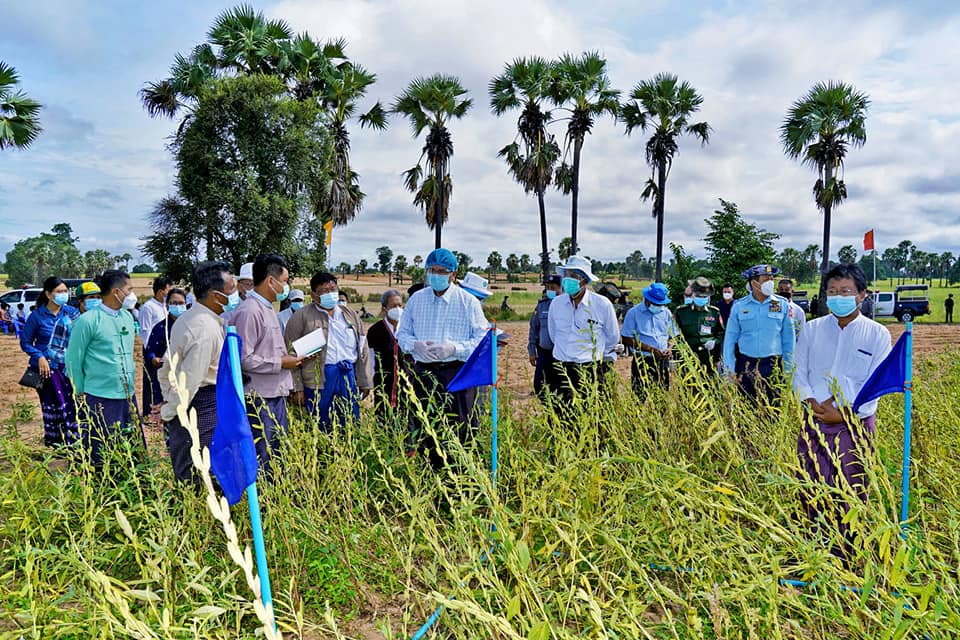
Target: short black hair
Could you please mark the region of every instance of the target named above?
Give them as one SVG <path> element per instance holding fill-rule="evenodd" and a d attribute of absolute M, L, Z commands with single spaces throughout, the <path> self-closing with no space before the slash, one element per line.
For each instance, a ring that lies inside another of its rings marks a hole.
<path fill-rule="evenodd" d="M 19 309 L 23 309 L 24 307 L 24 303 L 20 302 L 22 303 L 18 303 L 17 308 Z M 952 297 L 952 294 L 951 295 Z"/>
<path fill-rule="evenodd" d="M 788 278 L 783 278 L 779 280 L 778 285 L 778 286 L 784 284 L 794 285 L 794 283 L 792 279 Z"/>
<path fill-rule="evenodd" d="M 62 278 L 55 276 L 51 276 L 46 278 L 42 287 L 42 292 L 38 297 L 38 299 L 42 298 L 46 301 L 42 303 L 47 305 L 47 301 L 52 301 L 52 296 L 47 295 L 62 284 L 65 284 Z"/>
<path fill-rule="evenodd" d="M 350 301 L 349 294 L 344 291 L 340 290 L 338 293 L 338 298 L 342 298 L 346 300 L 349 304 Z"/>
<path fill-rule="evenodd" d="M 102 293 L 105 295 L 117 288 L 121 287 L 131 277 L 125 271 L 119 270 L 106 270 L 100 275 L 98 285 Z"/>
<path fill-rule="evenodd" d="M 866 277 L 862 269 L 857 264 L 839 264 L 830 269 L 824 277 L 824 281 L 828 282 L 833 279 L 852 279 L 855 283 L 858 292 L 865 292 L 867 287 L 866 281 Z"/>
<path fill-rule="evenodd" d="M 279 279 L 285 270 L 289 270 L 286 260 L 278 254 L 261 254 L 255 260 L 253 266 L 253 276 L 254 286 L 258 286 L 264 282 L 269 275 Z"/>
<path fill-rule="evenodd" d="M 204 299 L 213 290 L 222 291 L 225 286 L 226 280 L 224 276 L 230 274 L 230 268 L 225 262 L 219 261 L 208 261 L 197 264 L 193 271 L 191 283 L 197 299 Z"/>
<path fill-rule="evenodd" d="M 727 288 L 735 289 L 733 288 L 735 288 L 733 284 L 729 283 L 725 283 L 721 288 L 721 290 Z"/>
<path fill-rule="evenodd" d="M 312 276 L 310 283 L 310 289 L 312 293 L 320 286 L 332 282 L 337 285 L 337 278 L 332 273 L 326 272 L 317 272 Z"/>
<path fill-rule="evenodd" d="M 159 277 L 155 278 L 152 286 L 154 294 L 156 294 L 170 286 L 174 284 L 172 279 L 164 276 Z"/>
<path fill-rule="evenodd" d="M 165 300 L 166 303 L 169 304 L 169 300 L 171 296 L 175 295 L 179 295 L 186 299 L 186 294 L 182 289 L 178 288 L 172 288 L 167 294 Z"/>

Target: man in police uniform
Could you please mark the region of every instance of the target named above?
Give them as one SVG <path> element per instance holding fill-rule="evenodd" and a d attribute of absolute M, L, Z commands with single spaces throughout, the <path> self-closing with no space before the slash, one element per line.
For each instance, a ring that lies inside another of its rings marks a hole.
<path fill-rule="evenodd" d="M 748 295 L 734 302 L 725 332 L 723 350 L 723 365 L 725 372 L 739 381 L 742 391 L 752 399 L 763 393 L 771 403 L 777 399 L 778 393 L 772 384 L 771 378 L 779 368 L 788 371 L 792 370 L 795 335 L 789 312 L 789 304 L 787 300 L 774 294 L 774 278 L 779 272 L 779 268 L 769 265 L 757 265 L 743 272 L 743 276 L 748 282 Z"/>
<path fill-rule="evenodd" d="M 697 356 L 702 366 L 708 371 L 713 370 L 721 354 L 724 330 L 718 308 L 710 305 L 711 297 L 713 293 L 713 284 L 707 277 L 699 276 L 691 283 L 692 302 L 677 309 L 675 315 L 676 322 L 684 339 Z"/>
<path fill-rule="evenodd" d="M 528 339 L 528 353 L 531 365 L 535 367 L 533 383 L 535 393 L 542 399 L 546 390 L 556 392 L 553 350 L 553 344 L 549 336 L 548 323 L 549 308 L 552 301 L 560 292 L 561 286 L 561 276 L 553 274 L 548 276 L 544 282 L 544 297 L 538 302 L 530 321 Z"/>

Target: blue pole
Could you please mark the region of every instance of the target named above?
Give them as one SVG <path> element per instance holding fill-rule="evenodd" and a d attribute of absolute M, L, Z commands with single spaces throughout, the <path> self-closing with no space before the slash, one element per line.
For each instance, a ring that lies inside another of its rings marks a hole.
<path fill-rule="evenodd" d="M 498 376 L 497 362 L 498 350 L 496 331 L 496 323 L 493 323 L 490 330 L 492 333 L 492 361 L 491 368 L 493 384 L 491 394 L 491 423 L 492 428 L 491 441 L 491 465 L 492 483 L 494 491 L 496 490 L 498 469 Z"/>
<path fill-rule="evenodd" d="M 272 604 L 272 594 L 266 558 L 265 547 L 257 487 L 255 482 L 247 488 L 247 494 L 258 574 L 260 581 L 262 602 L 270 617 L 271 624 L 276 632 L 276 624 Z M 244 396 L 236 328 L 230 325 L 226 330 L 228 336 L 227 340 L 233 380 L 236 390 L 242 401 Z"/>
<path fill-rule="evenodd" d="M 901 537 L 906 538 L 906 530 L 909 513 L 910 472 L 911 460 L 911 436 L 912 414 L 912 322 L 907 322 L 905 330 L 906 336 L 905 372 L 904 391 L 904 444 L 902 479 L 901 523 L 902 528 Z"/>
<path fill-rule="evenodd" d="M 443 606 L 441 604 L 429 618 L 411 638 L 411 640 L 422 640 L 439 618 L 443 610 Z"/>

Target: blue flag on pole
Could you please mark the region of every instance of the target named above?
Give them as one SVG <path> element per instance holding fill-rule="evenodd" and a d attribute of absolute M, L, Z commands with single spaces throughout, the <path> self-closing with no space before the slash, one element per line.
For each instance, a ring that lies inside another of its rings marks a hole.
<path fill-rule="evenodd" d="M 447 391 L 451 393 L 473 387 L 482 386 L 489 386 L 494 385 L 492 363 L 492 343 L 494 331 L 489 330 L 456 375 L 447 386 Z"/>
<path fill-rule="evenodd" d="M 904 332 L 900 337 L 891 351 L 869 377 L 858 394 L 853 404 L 854 412 L 858 411 L 861 406 L 884 395 L 903 392 L 907 379 L 906 364 L 907 348 L 906 348 L 908 333 Z"/>
<path fill-rule="evenodd" d="M 238 389 L 239 371 L 234 371 L 239 365 L 240 337 L 234 333 L 228 333 L 221 352 L 217 377 L 216 390 L 217 420 L 210 447 L 211 468 L 230 505 L 237 503 L 242 497 L 245 490 L 256 481 L 258 466 L 256 452 L 242 391 Z M 235 350 L 236 356 L 231 358 L 230 350 Z"/>

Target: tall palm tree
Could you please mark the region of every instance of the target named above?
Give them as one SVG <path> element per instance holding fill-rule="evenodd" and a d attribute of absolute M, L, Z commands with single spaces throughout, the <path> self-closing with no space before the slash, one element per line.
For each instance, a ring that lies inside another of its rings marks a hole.
<path fill-rule="evenodd" d="M 820 292 L 820 299 L 825 300 L 826 281 L 823 277 L 829 269 L 831 213 L 848 196 L 842 172 L 849 147 L 861 147 L 866 141 L 865 119 L 870 98 L 844 82 L 816 83 L 808 93 L 793 104 L 780 128 L 780 138 L 787 156 L 813 168 L 818 175 L 813 187 L 813 194 L 817 208 L 824 213 Z"/>
<path fill-rule="evenodd" d="M 0 61 L 0 149 L 10 147 L 25 149 L 35 140 L 42 130 L 37 116 L 41 108 L 41 104 L 26 96 L 22 91 L 14 89 L 19 82 L 19 76 L 14 68 Z"/>
<path fill-rule="evenodd" d="M 517 135 L 512 143 L 500 150 L 499 156 L 505 158 L 511 174 L 527 193 L 534 192 L 538 199 L 540 221 L 542 274 L 545 279 L 551 270 L 547 232 L 544 193 L 551 184 L 555 167 L 560 155 L 559 145 L 546 129 L 552 114 L 543 109 L 543 103 L 547 98 L 553 71 L 553 64 L 539 57 L 517 59 L 506 65 L 502 73 L 490 81 L 488 90 L 493 111 L 498 117 L 513 109 L 521 109 L 517 124 Z"/>
<path fill-rule="evenodd" d="M 645 151 L 646 162 L 651 168 L 651 174 L 642 193 L 643 200 L 653 198 L 652 213 L 657 222 L 657 241 L 655 281 L 662 280 L 665 187 L 674 158 L 678 151 L 678 139 L 684 134 L 688 134 L 700 140 L 702 146 L 708 144 L 711 127 L 705 122 L 691 123 L 690 119 L 700 108 L 704 98 L 686 81 L 680 82 L 676 76 L 668 73 L 659 73 L 654 78 L 638 83 L 631 92 L 629 101 L 621 107 L 620 118 L 625 124 L 628 135 L 638 128 L 642 130 L 652 128 L 652 135 L 647 141 Z"/>
<path fill-rule="evenodd" d="M 425 78 L 421 77 L 414 80 L 396 100 L 391 111 L 406 117 L 410 122 L 415 139 L 428 129 L 421 155 L 416 166 L 404 172 L 404 182 L 408 190 L 414 194 L 414 205 L 423 208 L 429 228 L 435 231 L 435 248 L 441 247 L 442 227 L 448 218 L 452 184 L 450 173 L 450 162 L 453 155 L 453 143 L 447 125 L 452 118 L 461 119 L 472 105 L 472 99 L 464 97 L 467 91 L 456 76 L 438 74 Z M 426 178 L 422 164 L 426 159 Z"/>
<path fill-rule="evenodd" d="M 564 150 L 565 156 L 572 146 L 573 154 L 572 167 L 567 167 L 565 162 L 558 170 L 558 183 L 563 188 L 569 179 L 569 190 L 571 194 L 571 247 L 574 254 L 578 252 L 577 232 L 581 155 L 586 135 L 590 133 L 596 118 L 606 113 L 616 118 L 619 110 L 619 91 L 612 88 L 606 70 L 606 61 L 597 52 L 586 52 L 578 56 L 566 53 L 555 63 L 548 94 L 556 107 L 569 113 Z"/>
<path fill-rule="evenodd" d="M 273 74 L 278 71 L 278 57 L 281 42 L 290 40 L 294 35 L 287 24 L 281 20 L 267 20 L 262 12 L 255 11 L 251 5 L 242 5 L 222 12 L 215 20 L 208 34 L 209 41 L 220 48 L 219 66 L 226 69 L 231 69 L 240 74 L 251 74 L 256 73 Z"/>

